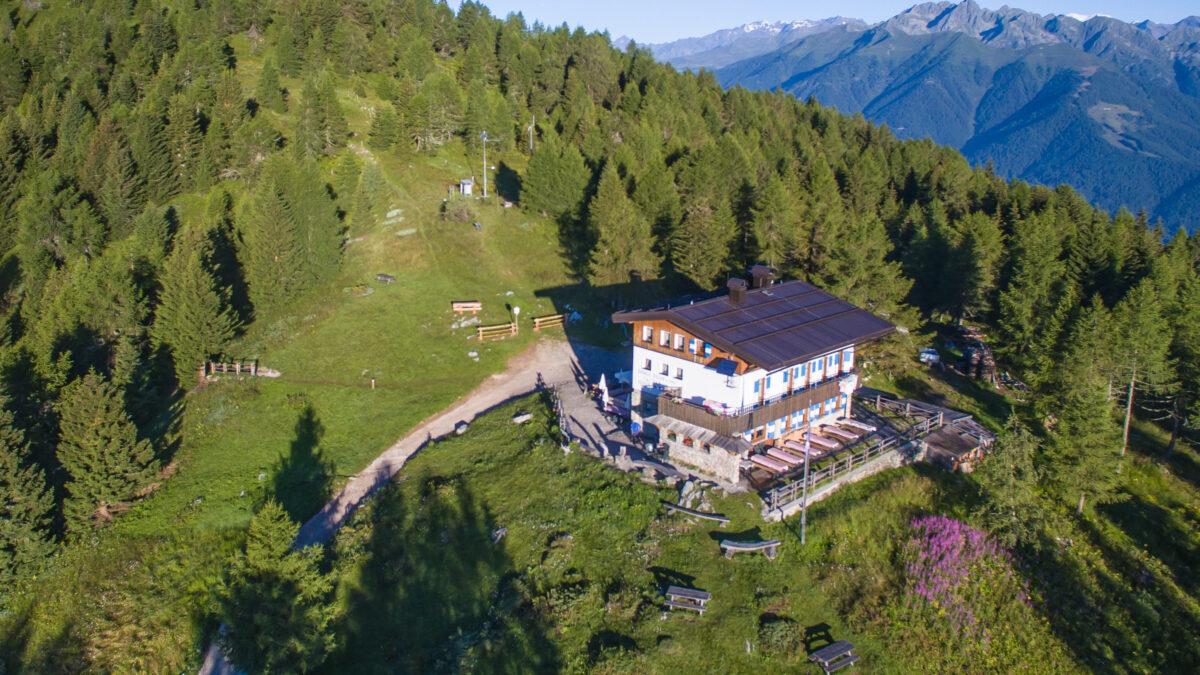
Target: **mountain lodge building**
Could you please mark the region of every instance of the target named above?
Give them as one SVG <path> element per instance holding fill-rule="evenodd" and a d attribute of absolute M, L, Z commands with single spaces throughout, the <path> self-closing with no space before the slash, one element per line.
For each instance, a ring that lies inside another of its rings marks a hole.
<path fill-rule="evenodd" d="M 743 279 L 730 279 L 726 295 L 680 305 L 614 313 L 613 322 L 632 324 L 633 334 L 630 407 L 633 432 L 657 438 L 670 460 L 726 485 L 736 485 L 753 464 L 749 461 L 757 448 L 804 441 L 804 432 L 850 416 L 852 395 L 860 383 L 855 365 L 856 347 L 895 331 L 893 324 L 801 280 L 774 284 L 770 269 L 757 265 L 752 271 L 752 288 Z"/>

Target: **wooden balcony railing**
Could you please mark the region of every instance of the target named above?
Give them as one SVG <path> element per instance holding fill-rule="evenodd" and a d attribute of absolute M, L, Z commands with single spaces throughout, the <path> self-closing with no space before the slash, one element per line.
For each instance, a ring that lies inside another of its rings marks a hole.
<path fill-rule="evenodd" d="M 813 386 L 755 408 L 740 415 L 720 415 L 703 406 L 668 396 L 661 396 L 658 401 L 658 413 L 731 437 L 739 435 L 749 430 L 769 423 L 840 395 L 840 382 L 848 376 L 842 376 Z"/>

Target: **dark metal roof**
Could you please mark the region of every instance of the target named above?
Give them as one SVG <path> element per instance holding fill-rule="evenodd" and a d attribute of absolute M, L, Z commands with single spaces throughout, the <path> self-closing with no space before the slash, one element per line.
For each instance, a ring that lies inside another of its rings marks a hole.
<path fill-rule="evenodd" d="M 896 330 L 893 324 L 803 281 L 789 281 L 746 291 L 744 301 L 736 305 L 727 294 L 697 302 L 637 311 L 616 312 L 611 319 L 617 323 L 653 320 L 668 321 L 762 369 L 774 370 L 803 362 L 837 348 L 880 338 Z"/>

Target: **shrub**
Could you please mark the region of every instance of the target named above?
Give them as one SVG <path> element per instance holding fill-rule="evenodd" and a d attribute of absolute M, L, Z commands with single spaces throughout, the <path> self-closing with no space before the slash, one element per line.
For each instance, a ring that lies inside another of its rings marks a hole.
<path fill-rule="evenodd" d="M 770 615 L 765 615 L 760 618 L 758 633 L 758 645 L 763 652 L 771 655 L 792 656 L 802 653 L 805 648 L 803 632 L 798 623 L 789 618 Z"/>
<path fill-rule="evenodd" d="M 467 202 L 462 199 L 451 199 L 443 203 L 442 210 L 442 217 L 450 222 L 468 223 L 475 220 L 475 215 Z"/>

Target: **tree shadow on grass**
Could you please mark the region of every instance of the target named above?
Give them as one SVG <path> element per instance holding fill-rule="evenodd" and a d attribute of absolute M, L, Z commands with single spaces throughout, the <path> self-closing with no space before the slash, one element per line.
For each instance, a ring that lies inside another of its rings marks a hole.
<path fill-rule="evenodd" d="M 487 507 L 478 503 L 469 488 L 456 478 L 426 475 L 409 478 L 414 487 L 391 484 L 376 495 L 369 515 L 371 532 L 355 562 L 358 577 L 345 595 L 345 612 L 339 628 L 341 648 L 325 669 L 329 672 L 555 672 L 558 667 L 558 653 L 536 611 L 532 607 L 523 582 L 505 548 L 503 539 L 493 540 L 498 526 Z"/>
<path fill-rule="evenodd" d="M 1092 673 L 1138 672 L 1189 672 L 1200 655 L 1200 618 L 1176 597 L 1178 592 L 1159 583 L 1136 558 L 1107 539 L 1091 521 L 1079 520 L 1078 525 L 1088 541 L 1074 546 L 1093 545 L 1103 561 L 1086 562 L 1090 556 L 1075 554 L 1072 549 L 1060 549 L 1059 543 L 1044 536 L 1041 545 L 1031 551 L 1023 566 L 1036 582 L 1043 597 L 1042 609 L 1053 631 L 1078 661 Z"/>
<path fill-rule="evenodd" d="M 287 457 L 280 457 L 273 473 L 271 495 L 284 509 L 294 522 L 303 522 L 321 508 L 331 495 L 334 466 L 324 455 L 319 446 L 324 430 L 311 405 L 305 405 L 295 426 L 295 435 Z"/>
<path fill-rule="evenodd" d="M 35 620 L 31 605 L 27 604 L 15 614 L 9 614 L 0 625 L 0 672 L 11 673 L 38 673 L 83 671 L 86 667 L 86 661 L 81 653 L 82 649 L 73 635 L 75 631 L 74 621 L 69 621 L 56 628 L 51 639 L 35 638 Z"/>
<path fill-rule="evenodd" d="M 509 165 L 503 161 L 499 164 L 496 176 L 496 191 L 504 200 L 515 203 L 519 203 L 520 199 L 521 183 L 521 176 Z"/>
<path fill-rule="evenodd" d="M 1195 595 L 1200 589 L 1195 573 L 1200 554 L 1190 542 L 1186 527 L 1175 512 L 1132 494 L 1120 502 L 1100 506 L 1097 510 L 1106 517 L 1149 554 L 1161 561 L 1171 572 L 1176 583 L 1190 595 Z"/>

